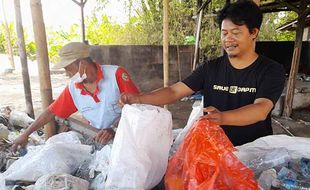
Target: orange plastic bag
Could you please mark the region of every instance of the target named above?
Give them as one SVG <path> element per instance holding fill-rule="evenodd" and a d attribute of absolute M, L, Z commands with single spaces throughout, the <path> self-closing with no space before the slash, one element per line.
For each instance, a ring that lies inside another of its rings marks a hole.
<path fill-rule="evenodd" d="M 169 161 L 168 168 L 165 177 L 165 184 L 166 190 L 223 190 L 247 190 L 258 189 L 258 185 L 254 178 L 254 173 L 240 162 L 236 156 L 232 152 L 235 150 L 233 145 L 223 131 L 219 126 L 204 119 L 199 119 L 194 125 L 187 135 L 174 156 Z"/>

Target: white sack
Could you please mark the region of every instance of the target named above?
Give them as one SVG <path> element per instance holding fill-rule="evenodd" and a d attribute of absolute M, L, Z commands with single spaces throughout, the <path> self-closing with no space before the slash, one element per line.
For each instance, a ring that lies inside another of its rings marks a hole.
<path fill-rule="evenodd" d="M 281 148 L 285 148 L 288 152 L 289 155 L 291 159 L 297 159 L 303 157 L 310 158 L 310 138 L 298 137 L 292 137 L 285 135 L 272 135 L 268 136 L 262 137 L 252 142 L 239 146 L 236 147 L 238 151 L 235 153 L 240 160 L 244 160 L 248 153 L 255 152 L 260 152 L 261 150 L 272 149 Z"/>
<path fill-rule="evenodd" d="M 67 174 L 60 174 L 54 173 L 56 174 L 47 174 L 41 177 L 36 181 L 34 190 L 65 190 L 69 189 L 76 190 L 88 190 L 89 184 L 89 182 L 83 179 Z"/>
<path fill-rule="evenodd" d="M 169 152 L 172 142 L 172 118 L 170 112 L 162 108 L 149 105 L 125 105 L 122 111 L 122 115 L 114 141 L 112 149 L 110 167 L 106 184 L 106 189 L 135 189 L 133 190 L 151 189 L 159 183 L 164 175 L 167 167 Z"/>
<path fill-rule="evenodd" d="M 68 143 L 81 144 L 81 139 L 83 139 L 83 137 L 80 133 L 73 131 L 68 131 L 70 132 L 66 132 L 60 133 L 49 138 L 46 142 L 46 144 L 63 143 Z"/>
<path fill-rule="evenodd" d="M 46 174 L 53 173 L 64 173 L 71 174 L 76 171 L 81 164 L 85 161 L 91 158 L 91 146 L 69 143 L 56 143 L 54 144 L 41 145 L 36 147 L 35 151 L 30 151 L 23 157 L 13 163 L 4 174 L 6 179 L 13 180 L 21 180 L 36 181 L 40 177 Z"/>

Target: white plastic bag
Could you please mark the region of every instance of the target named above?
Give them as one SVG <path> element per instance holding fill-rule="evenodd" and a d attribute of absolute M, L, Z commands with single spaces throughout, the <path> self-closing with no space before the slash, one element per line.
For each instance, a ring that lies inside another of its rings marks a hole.
<path fill-rule="evenodd" d="M 89 184 L 89 182 L 83 179 L 67 174 L 59 174 L 56 173 L 52 174 L 47 174 L 41 177 L 36 181 L 34 190 L 70 190 L 68 189 L 77 190 L 88 190 Z"/>
<path fill-rule="evenodd" d="M 298 137 L 292 137 L 285 135 L 272 135 L 268 136 L 262 137 L 252 142 L 245 144 L 241 146 L 237 146 L 238 151 L 235 153 L 237 156 L 241 161 L 243 160 L 243 156 L 247 156 L 247 152 L 258 152 L 262 149 L 267 149 L 284 148 L 287 150 L 289 155 L 291 159 L 297 159 L 302 157 L 309 158 L 310 158 L 310 138 Z"/>
<path fill-rule="evenodd" d="M 68 132 L 64 132 L 53 136 L 49 138 L 46 142 L 46 144 L 63 143 L 68 143 L 81 144 L 81 139 L 82 141 L 83 137 L 80 133 L 74 131 L 70 131 Z"/>
<path fill-rule="evenodd" d="M 96 151 L 96 152 L 92 154 L 92 159 L 89 166 L 89 171 L 90 169 L 89 176 L 90 178 L 94 178 L 95 176 L 95 171 L 97 172 L 101 172 L 103 177 L 106 178 L 108 171 L 109 166 L 111 158 L 111 155 L 112 145 L 110 144 L 106 145 L 99 151 Z"/>
<path fill-rule="evenodd" d="M 203 101 L 195 101 L 193 105 L 192 106 L 192 111 L 190 115 L 186 125 L 184 128 L 178 135 L 173 143 L 172 147 L 170 151 L 170 156 L 172 156 L 176 151 L 181 143 L 182 143 L 185 136 L 193 125 L 196 120 L 200 118 L 199 117 L 203 116 Z"/>
<path fill-rule="evenodd" d="M 172 143 L 172 118 L 170 112 L 162 108 L 149 105 L 125 105 L 122 111 L 122 115 L 114 141 L 112 149 L 110 167 L 106 184 L 106 189 L 131 189 L 135 190 L 150 189 L 157 185 L 161 180 L 165 173 L 167 167 L 169 151 Z"/>
<path fill-rule="evenodd" d="M 13 163 L 4 174 L 6 179 L 13 180 L 17 180 L 36 181 L 40 177 L 46 174 L 53 173 L 64 173 L 71 174 L 76 171 L 81 164 L 85 161 L 91 159 L 91 146 L 69 143 L 54 143 L 56 144 L 51 144 L 36 146 L 36 149 L 27 153 L 26 155 Z"/>

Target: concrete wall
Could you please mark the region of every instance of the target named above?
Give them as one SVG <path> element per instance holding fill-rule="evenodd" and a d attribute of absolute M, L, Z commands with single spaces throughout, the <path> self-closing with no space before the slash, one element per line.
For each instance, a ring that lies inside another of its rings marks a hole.
<path fill-rule="evenodd" d="M 113 46 L 92 46 L 91 53 L 91 57 L 99 63 L 102 64 L 107 64 L 118 65 L 126 68 L 141 91 L 149 91 L 163 86 L 163 61 L 162 46 L 153 46 L 147 45 L 143 46 L 139 45 L 134 45 L 122 46 L 117 45 Z M 169 83 L 172 84 L 179 81 L 179 76 L 182 80 L 191 73 L 191 66 L 193 58 L 194 46 L 179 46 L 179 54 L 177 50 L 177 46 L 170 46 L 169 49 Z M 178 73 L 178 53 L 179 55 L 180 71 L 182 71 Z"/>

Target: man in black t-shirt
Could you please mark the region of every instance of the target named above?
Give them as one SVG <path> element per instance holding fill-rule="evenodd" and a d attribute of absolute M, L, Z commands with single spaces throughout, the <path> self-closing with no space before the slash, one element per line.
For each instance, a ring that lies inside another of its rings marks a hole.
<path fill-rule="evenodd" d="M 260 137 L 272 134 L 271 121 L 271 112 L 274 106 L 281 94 L 284 87 L 285 79 L 285 72 L 283 67 L 278 63 L 266 57 L 259 55 L 255 52 L 255 44 L 262 21 L 262 14 L 258 6 L 252 1 L 243 0 L 232 4 L 228 4 L 218 13 L 218 20 L 221 31 L 221 40 L 222 46 L 226 53 L 225 55 L 214 60 L 206 62 L 198 68 L 186 79 L 171 86 L 141 95 L 123 94 L 120 99 L 120 104 L 131 103 L 140 103 L 156 105 L 162 105 L 171 103 L 184 97 L 192 94 L 197 91 L 202 91 L 204 96 L 204 111 L 209 114 L 202 116 L 220 125 L 234 145 L 239 145 L 253 141 Z"/>

